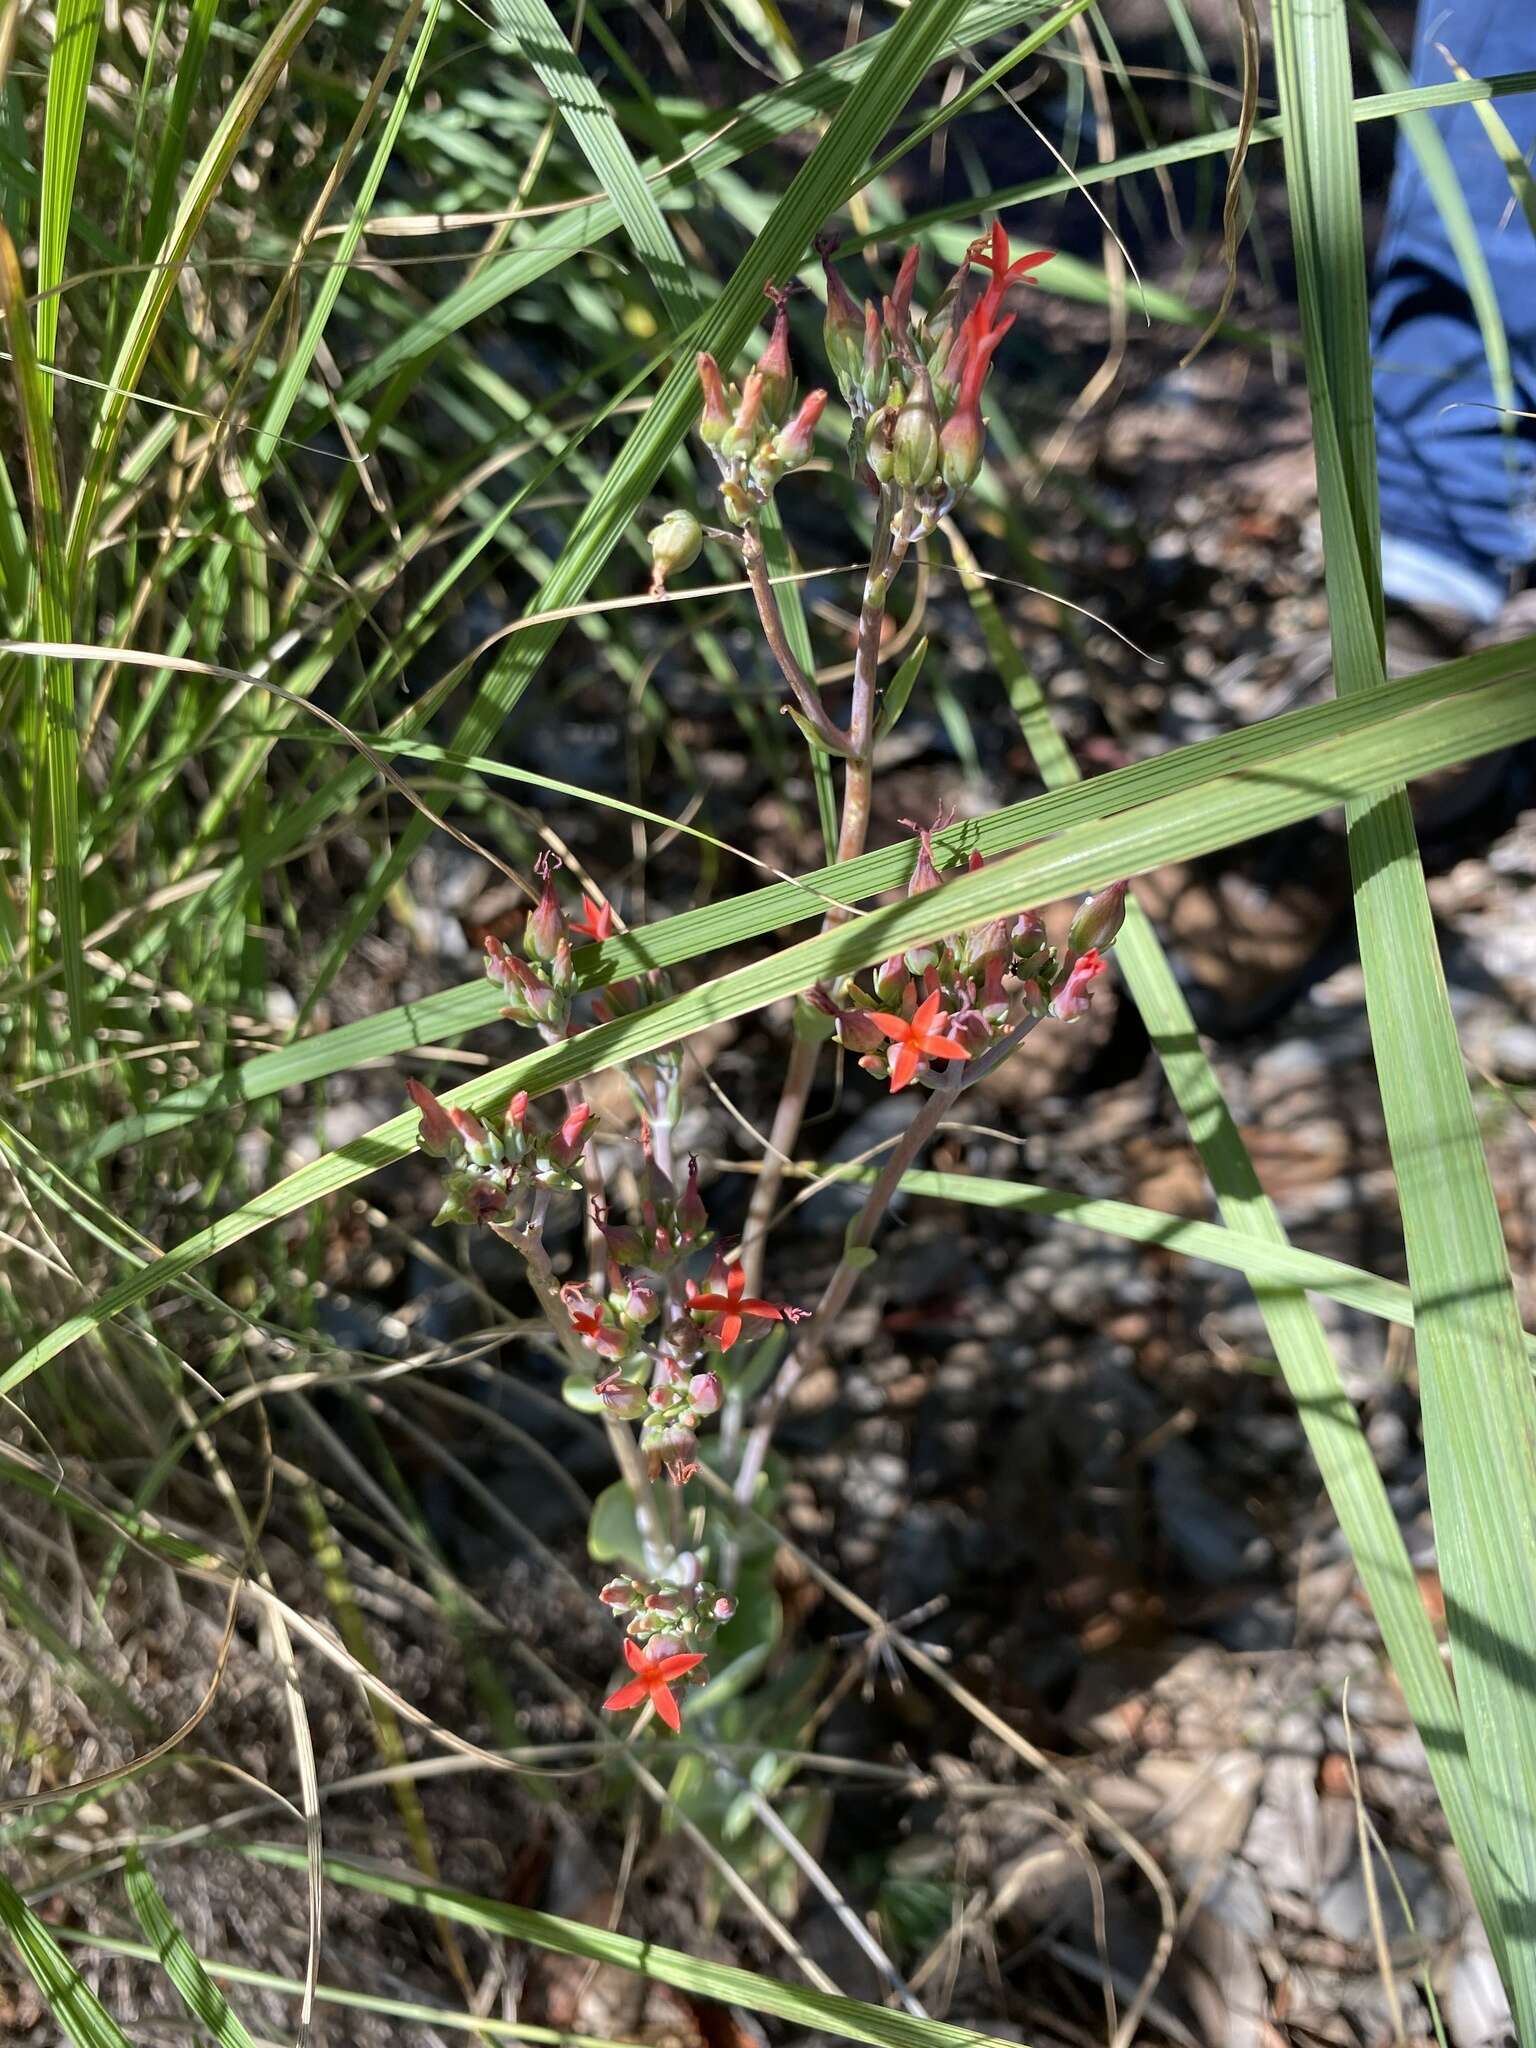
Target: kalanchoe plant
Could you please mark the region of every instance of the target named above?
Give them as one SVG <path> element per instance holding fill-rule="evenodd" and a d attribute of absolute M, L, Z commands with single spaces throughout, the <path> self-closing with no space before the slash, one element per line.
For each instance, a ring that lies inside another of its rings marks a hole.
<path fill-rule="evenodd" d="M 835 1038 L 866 1071 L 888 1080 L 891 1092 L 952 1077 L 954 1067 L 982 1056 L 1020 1033 L 1023 1025 L 1049 1017 L 1069 1022 L 1089 1010 L 1092 989 L 1124 917 L 1125 884 L 1117 883 L 1083 902 L 1060 953 L 1049 946 L 1044 925 L 1033 911 L 998 919 L 949 939 L 894 955 L 875 970 L 870 989 L 851 977 L 808 998 L 833 1024 Z M 942 882 L 933 858 L 932 828 L 918 828 L 919 851 L 908 893 L 920 894 Z M 985 864 L 974 854 L 968 866 L 973 873 Z"/>
<path fill-rule="evenodd" d="M 797 1032 L 743 1244 L 728 1254 L 710 1231 L 695 1157 L 680 1174 L 673 1155 L 683 1069 L 680 1047 L 649 1051 L 622 1069 L 640 1124 L 632 1201 L 618 1214 L 605 1187 L 617 1147 L 595 1142 L 588 1104 L 574 1087 L 555 1114 L 538 1111 L 520 1093 L 492 1123 L 409 1082 L 424 1149 L 446 1161 L 440 1221 L 482 1224 L 515 1248 L 569 1371 L 568 1394 L 601 1416 L 633 1508 L 638 1552 L 600 1596 L 623 1625 L 627 1678 L 604 1703 L 613 1712 L 642 1707 L 678 1729 L 677 1681 L 702 1682 L 710 1637 L 735 1613 L 732 1527 L 681 1506 L 707 1428 L 722 1423 L 717 1466 L 744 1505 L 753 1501 L 776 1417 L 873 1256 L 872 1238 L 902 1178 L 961 1090 L 986 1075 L 1040 1022 L 1082 1017 L 1124 916 L 1124 884 L 1112 884 L 1081 905 L 1060 948 L 1030 910 L 903 949 L 871 973 L 807 991 L 797 1008 Z M 860 854 L 867 839 L 886 597 L 906 552 L 945 517 L 974 480 L 982 458 L 981 396 L 997 350 L 1016 318 L 1008 297 L 1046 258 L 1039 252 L 1013 260 L 1003 230 L 992 227 L 927 312 L 914 303 L 920 257 L 911 249 L 880 304 L 855 305 L 827 247 L 826 355 L 853 421 L 853 473 L 873 494 L 872 544 L 856 638 L 851 710 L 840 726 L 789 645 L 765 559 L 759 516 L 784 476 L 807 463 L 828 394 L 818 387 L 799 398 L 789 344 L 788 293 L 775 290 L 769 343 L 738 383 L 702 354 L 700 436 L 717 467 L 726 527 L 705 529 L 691 510 L 670 511 L 650 532 L 655 595 L 698 558 L 705 536 L 739 547 L 768 645 L 793 698 L 786 707 L 814 743 L 844 763 L 838 859 Z M 810 1312 L 763 1291 L 766 1225 L 802 1119 L 820 1045 L 830 1036 L 894 1093 L 916 1089 L 914 1116 L 881 1165 L 818 1304 L 809 1338 L 793 1328 Z M 515 946 L 487 939 L 486 972 L 503 993 L 505 1015 L 552 1045 L 596 1021 L 631 1015 L 671 993 L 661 974 L 577 977 L 577 954 L 616 937 L 613 907 L 584 893 L 577 911 L 563 896 L 554 859 L 539 861 L 540 890 Z M 554 1201 L 584 1193 L 587 1277 L 559 1276 L 545 1235 Z M 940 819 L 918 834 L 910 895 L 943 890 Z M 773 1332 L 765 1395 L 747 1427 L 744 1358 Z"/>

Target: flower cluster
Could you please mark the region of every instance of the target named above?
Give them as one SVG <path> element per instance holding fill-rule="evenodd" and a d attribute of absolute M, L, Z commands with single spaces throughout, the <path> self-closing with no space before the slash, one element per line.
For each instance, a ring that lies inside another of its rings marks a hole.
<path fill-rule="evenodd" d="M 695 1551 L 683 1551 L 677 1554 L 664 1578 L 656 1579 L 622 1573 L 604 1586 L 599 1597 L 618 1617 L 625 1617 L 626 1634 L 644 1644 L 656 1655 L 667 1656 L 708 1642 L 718 1627 L 731 1619 L 736 1609 L 735 1599 L 704 1578 L 701 1558 Z"/>
<path fill-rule="evenodd" d="M 543 884 L 539 900 L 524 922 L 521 956 L 490 934 L 485 942 L 487 976 L 502 987 L 506 1001 L 504 1015 L 551 1038 L 564 1035 L 570 1027 L 576 984 L 573 962 L 573 942 L 590 945 L 611 937 L 614 929 L 612 907 L 584 896 L 581 915 L 572 919 L 564 913 L 553 880 L 558 863 L 545 854 L 536 868 Z"/>
<path fill-rule="evenodd" d="M 692 1673 L 701 1681 L 704 1646 L 736 1610 L 736 1600 L 703 1577 L 702 1563 L 696 1551 L 678 1552 L 663 1579 L 621 1574 L 604 1586 L 599 1597 L 616 1616 L 625 1618 L 624 1656 L 633 1676 L 603 1703 L 608 1711 L 622 1711 L 651 1702 L 664 1723 L 677 1733 L 681 1721 L 671 1684 Z"/>
<path fill-rule="evenodd" d="M 739 528 L 754 519 L 783 476 L 807 462 L 828 394 L 823 388 L 810 391 L 795 407 L 796 387 L 789 353 L 787 292 L 769 287 L 776 308 L 769 343 L 741 384 L 727 384 L 713 356 L 703 351 L 696 359 L 704 400 L 698 431 L 720 470 L 720 500 L 731 523 Z"/>
<path fill-rule="evenodd" d="M 854 419 L 854 467 L 866 466 L 876 483 L 896 485 L 915 510 L 918 532 L 929 531 L 976 479 L 985 446 L 980 400 L 995 352 L 1016 318 L 1003 310 L 1009 290 L 1049 259 L 1049 252 L 1036 251 L 1011 260 L 1008 236 L 996 222 L 987 234 L 971 245 L 949 285 L 925 316 L 912 304 L 920 250 L 908 249 L 893 289 L 878 309 L 870 300 L 860 310 L 831 260 L 832 247 L 821 246 L 828 294 L 824 338 L 828 359 Z M 984 287 L 978 282 L 977 264 L 988 274 Z"/>
<path fill-rule="evenodd" d="M 528 1093 L 514 1094 L 497 1128 L 491 1127 L 471 1111 L 442 1105 L 423 1084 L 411 1077 L 405 1084 L 421 1116 L 420 1141 L 424 1151 L 452 1162 L 436 1223 L 491 1223 L 516 1231 L 525 1225 L 533 1203 L 541 1192 L 580 1190 L 581 1183 L 576 1170 L 585 1145 L 590 1111 L 585 1103 L 572 1108 L 556 1130 L 539 1130 L 530 1123 Z"/>
<path fill-rule="evenodd" d="M 1119 881 L 1085 900 L 1073 921 L 1064 950 L 1052 949 L 1041 918 L 1029 911 L 894 954 L 876 970 L 869 990 L 852 978 L 812 992 L 809 1001 L 861 1067 L 889 1083 L 892 1092 L 938 1078 L 935 1062 L 946 1072 L 985 1053 L 1030 1022 L 1048 1017 L 1068 1022 L 1084 1014 L 1123 919 L 1126 885 Z M 920 850 L 908 892 L 913 896 L 943 885 L 933 857 L 932 829 L 918 828 Z M 971 872 L 985 865 L 980 855 L 971 856 Z"/>
<path fill-rule="evenodd" d="M 836 237 L 818 239 L 826 280 L 827 308 L 823 332 L 827 360 L 853 419 L 850 461 L 855 475 L 878 489 L 895 492 L 893 527 L 903 545 L 930 532 L 974 482 L 981 466 L 985 435 L 980 402 L 994 356 L 1017 316 L 1004 308 L 1012 290 L 1050 258 L 1047 250 L 1012 257 L 1006 232 L 997 222 L 972 245 L 947 287 L 926 314 L 913 303 L 920 251 L 908 249 L 891 294 L 857 305 L 832 260 Z M 714 356 L 704 351 L 696 358 L 703 399 L 698 430 L 720 473 L 720 500 L 731 527 L 752 534 L 762 508 L 783 476 L 807 463 L 829 393 L 818 386 L 798 401 L 790 356 L 786 290 L 768 286 L 775 308 L 769 343 L 740 384 L 727 380 Z M 706 531 L 692 511 L 676 508 L 650 530 L 653 596 L 663 594 L 668 578 L 690 567 L 701 551 Z"/>
<path fill-rule="evenodd" d="M 719 1370 L 727 1354 L 749 1330 L 755 1335 L 774 1322 L 799 1320 L 804 1311 L 744 1295 L 744 1273 L 718 1250 L 702 1287 L 681 1269 L 689 1254 L 711 1240 L 698 1187 L 698 1163 L 690 1157 L 687 1183 L 681 1196 L 647 1153 L 642 1173 L 639 1222 L 616 1224 L 605 1214 L 598 1216 L 610 1256 L 608 1292 L 600 1298 L 572 1284 L 560 1296 L 575 1337 L 605 1368 L 592 1389 L 600 1408 L 614 1421 L 640 1423 L 640 1443 L 650 1474 L 684 1484 L 697 1469 L 697 1437 L 701 1424 L 720 1409 L 725 1394 Z"/>
<path fill-rule="evenodd" d="M 639 1424 L 640 1447 L 650 1475 L 682 1484 L 697 1470 L 697 1433 L 725 1398 L 719 1368 L 738 1343 L 804 1311 L 744 1295 L 745 1273 L 718 1250 L 702 1282 L 685 1268 L 712 1240 L 693 1157 L 680 1190 L 657 1154 L 653 1128 L 672 1119 L 681 1062 L 665 1047 L 628 1064 L 625 1076 L 640 1111 L 642 1143 L 635 1216 L 621 1222 L 596 1198 L 590 1211 L 606 1252 L 606 1288 L 556 1283 L 541 1238 L 550 1195 L 582 1188 L 578 1169 L 589 1133 L 589 1107 L 576 1101 L 556 1129 L 540 1130 L 530 1117 L 527 1093 L 516 1094 L 496 1129 L 465 1109 L 444 1106 L 415 1079 L 406 1084 L 421 1116 L 422 1148 L 451 1162 L 438 1222 L 486 1223 L 517 1242 L 548 1280 L 540 1296 L 569 1357 L 592 1360 L 591 1399 L 615 1425 Z M 541 895 L 525 922 L 519 951 L 488 938 L 486 971 L 508 992 L 507 1014 L 554 1041 L 574 1028 L 573 940 L 591 944 L 613 936 L 613 911 L 584 896 L 580 917 L 561 908 L 553 860 L 540 861 Z M 591 1004 L 600 1022 L 642 1008 L 655 992 L 645 980 L 622 979 L 606 986 Z"/>

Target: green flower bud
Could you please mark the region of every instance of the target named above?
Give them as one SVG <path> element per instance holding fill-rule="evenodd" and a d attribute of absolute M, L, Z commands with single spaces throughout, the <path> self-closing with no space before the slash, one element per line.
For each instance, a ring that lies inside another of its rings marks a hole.
<path fill-rule="evenodd" d="M 1068 951 L 1074 957 L 1094 950 L 1104 950 L 1112 945 L 1122 927 L 1128 883 L 1121 879 L 1086 899 L 1079 908 L 1068 932 Z"/>
<path fill-rule="evenodd" d="M 703 548 L 703 531 L 694 514 L 682 509 L 674 509 L 646 534 L 653 562 L 652 592 L 658 594 L 663 590 L 669 577 L 692 566 Z"/>
<path fill-rule="evenodd" d="M 923 490 L 938 473 L 940 450 L 940 428 L 928 372 L 923 367 L 918 372 L 913 388 L 897 416 L 892 434 L 893 479 L 906 490 Z"/>

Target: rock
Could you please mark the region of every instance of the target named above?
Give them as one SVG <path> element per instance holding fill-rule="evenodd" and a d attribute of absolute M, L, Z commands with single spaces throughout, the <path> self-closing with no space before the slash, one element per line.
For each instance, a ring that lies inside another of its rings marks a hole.
<path fill-rule="evenodd" d="M 1389 1944 L 1413 1936 L 1419 1941 L 1431 1943 L 1444 1939 L 1452 1920 L 1451 1903 L 1435 1870 L 1422 1859 L 1405 1850 L 1392 1849 L 1390 1859 L 1397 1886 L 1377 1858 L 1372 1868 L 1383 1928 Z M 1357 1852 L 1346 1869 L 1321 1891 L 1317 1899 L 1315 1918 L 1318 1931 L 1353 1948 L 1371 1941 L 1370 1909 L 1364 1871 Z M 1407 1905 L 1407 1914 L 1397 1895 L 1400 1885 Z"/>
<path fill-rule="evenodd" d="M 1268 1890 L 1290 1893 L 1307 1900 L 1317 1891 L 1321 1862 L 1321 1816 L 1312 1758 L 1282 1754 L 1271 1759 L 1265 1769 L 1261 1802 L 1254 1813 L 1243 1844 L 1244 1857 L 1263 1878 Z"/>
<path fill-rule="evenodd" d="M 1467 1925 L 1458 1954 L 1438 1987 L 1445 2020 L 1457 2048 L 1507 2048 L 1513 2039 L 1511 2013 L 1486 1936 L 1475 1919 Z"/>
<path fill-rule="evenodd" d="M 1162 1529 L 1183 1570 L 1203 1585 L 1226 1585 L 1265 1568 L 1273 1554 L 1269 1543 L 1246 1512 L 1217 1498 L 1206 1485 L 1203 1464 L 1189 1444 L 1175 1439 L 1162 1447 L 1151 1460 L 1153 1500 Z"/>
<path fill-rule="evenodd" d="M 1501 1078 L 1517 1082 L 1536 1082 L 1536 1026 L 1516 1022 L 1507 1026 L 1496 1035 L 1491 1050 L 1493 1063 Z"/>
<path fill-rule="evenodd" d="M 1273 2037 L 1266 2022 L 1267 1984 L 1248 1931 L 1214 1911 L 1208 1900 L 1188 1923 L 1183 1944 L 1187 1956 L 1200 1967 L 1181 1972 L 1182 1988 L 1202 2026 L 1203 2039 L 1232 2048 L 1264 2048 Z"/>

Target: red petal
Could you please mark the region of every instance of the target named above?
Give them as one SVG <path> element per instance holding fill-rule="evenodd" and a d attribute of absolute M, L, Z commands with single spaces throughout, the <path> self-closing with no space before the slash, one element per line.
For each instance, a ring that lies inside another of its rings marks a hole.
<path fill-rule="evenodd" d="M 651 1693 L 646 1680 L 638 1678 L 630 1681 L 616 1691 L 603 1702 L 604 1711 L 625 1711 L 641 1704 Z"/>
<path fill-rule="evenodd" d="M 930 1032 L 939 1013 L 942 1001 L 942 992 L 936 989 L 928 995 L 915 1013 L 911 1021 L 911 1035 L 915 1038 L 920 1038 L 925 1034 Z"/>
<path fill-rule="evenodd" d="M 729 1311 L 733 1305 L 729 1297 L 716 1294 L 695 1294 L 688 1304 L 691 1310 L 718 1313 Z"/>
<path fill-rule="evenodd" d="M 659 1661 L 653 1666 L 659 1678 L 665 1682 L 669 1683 L 704 1662 L 704 1653 L 676 1653 Z"/>
<path fill-rule="evenodd" d="M 718 1341 L 722 1351 L 727 1351 L 734 1346 L 741 1333 L 743 1319 L 739 1313 L 727 1313 L 722 1320 Z"/>
<path fill-rule="evenodd" d="M 677 1702 L 665 1685 L 661 1684 L 657 1686 L 652 1695 L 657 1713 L 663 1722 L 675 1733 L 680 1733 L 681 1723 Z"/>
<path fill-rule="evenodd" d="M 647 1673 L 652 1666 L 640 1646 L 632 1637 L 626 1637 L 623 1644 L 625 1659 L 631 1670 L 641 1674 Z"/>
<path fill-rule="evenodd" d="M 751 1315 L 758 1318 L 777 1321 L 782 1319 L 782 1312 L 779 1307 L 765 1300 L 754 1298 L 746 1298 L 737 1303 L 737 1307 L 741 1314 Z"/>
<path fill-rule="evenodd" d="M 894 1041 L 904 1040 L 909 1034 L 910 1026 L 906 1019 L 887 1013 L 869 1011 L 862 1014 Z"/>
<path fill-rule="evenodd" d="M 1025 255 L 1013 262 L 1008 268 L 1007 275 L 1009 279 L 1024 277 L 1050 259 L 1054 252 L 1050 251 L 1037 251 Z"/>
<path fill-rule="evenodd" d="M 739 1264 L 730 1268 L 727 1279 L 727 1292 L 732 1303 L 739 1303 L 745 1284 L 745 1270 Z"/>
<path fill-rule="evenodd" d="M 916 1072 L 920 1059 L 918 1047 L 910 1040 L 900 1045 L 892 1063 L 890 1092 L 898 1092 L 910 1083 Z"/>
<path fill-rule="evenodd" d="M 932 1034 L 924 1034 L 918 1042 L 921 1051 L 925 1056 L 961 1060 L 966 1060 L 971 1056 L 968 1048 L 953 1038 Z"/>

